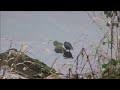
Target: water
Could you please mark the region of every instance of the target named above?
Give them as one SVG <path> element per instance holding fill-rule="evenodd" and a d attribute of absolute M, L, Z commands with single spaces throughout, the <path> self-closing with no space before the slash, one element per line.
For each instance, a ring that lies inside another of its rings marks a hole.
<path fill-rule="evenodd" d="M 20 49 L 21 44 L 23 41 L 26 45 L 27 44 L 24 48 L 24 49 L 28 48 L 28 52 L 25 53 L 31 56 L 31 57 L 36 58 L 47 64 L 47 65 L 51 67 L 52 63 L 54 62 L 55 58 L 59 56 L 59 55 L 54 52 L 54 47 L 52 42 L 55 40 L 57 40 L 61 42 L 67 41 L 74 45 L 75 42 L 79 42 L 76 44 L 75 43 L 74 50 L 70 52 L 72 52 L 74 59 L 65 59 L 61 56 L 56 62 L 54 66 L 54 68 L 58 71 L 59 68 L 63 74 L 68 72 L 68 68 L 72 66 L 67 66 L 63 68 L 61 68 L 63 64 L 67 63 L 68 64 L 73 64 L 74 61 L 76 57 L 82 48 L 82 47 L 86 48 L 90 45 L 92 44 L 97 45 L 100 40 L 103 34 L 102 33 L 96 26 L 95 24 L 91 24 L 90 19 L 87 14 L 86 12 L 80 11 L 60 11 L 62 12 L 56 11 L 49 11 L 51 12 L 45 11 L 46 12 L 38 11 L 33 11 L 35 12 L 29 11 L 8 11 L 0 11 L 1 21 L 1 50 L 0 52 L 3 52 L 9 48 L 10 44 L 10 40 L 14 40 L 13 41 L 12 47 Z M 86 68 L 90 67 L 89 66 L 87 63 Z M 99 12 L 96 11 L 97 15 L 99 15 Z M 99 22 L 103 24 L 103 21 L 99 21 Z M 90 53 L 90 51 L 88 48 L 88 53 Z"/>

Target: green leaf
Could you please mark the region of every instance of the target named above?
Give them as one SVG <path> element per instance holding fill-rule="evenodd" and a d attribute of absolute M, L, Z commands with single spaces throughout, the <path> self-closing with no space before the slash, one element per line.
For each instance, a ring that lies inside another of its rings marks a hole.
<path fill-rule="evenodd" d="M 104 14 L 107 14 L 108 11 L 104 11 Z"/>
<path fill-rule="evenodd" d="M 102 68 L 106 68 L 108 65 L 109 64 L 102 64 Z"/>
<path fill-rule="evenodd" d="M 116 66 L 117 62 L 113 59 L 112 58 L 109 62 L 110 65 L 112 65 Z"/>
<path fill-rule="evenodd" d="M 116 60 L 116 63 L 120 63 L 120 60 Z"/>
<path fill-rule="evenodd" d="M 107 15 L 109 15 L 107 16 L 111 18 L 113 15 L 112 11 L 108 11 Z"/>
<path fill-rule="evenodd" d="M 104 11 L 104 13 L 108 19 L 109 16 L 110 18 L 113 17 L 113 12 L 111 11 Z"/>

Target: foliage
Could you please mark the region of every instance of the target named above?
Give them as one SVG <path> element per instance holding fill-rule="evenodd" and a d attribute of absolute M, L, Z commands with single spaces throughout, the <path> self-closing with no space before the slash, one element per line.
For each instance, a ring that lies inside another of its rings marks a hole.
<path fill-rule="evenodd" d="M 17 49 L 10 49 L 5 52 L 0 54 L 0 60 L 1 58 L 0 65 L 1 67 L 4 66 L 2 62 L 4 62 L 6 59 L 8 63 L 8 65 L 12 70 L 13 71 L 19 73 L 28 78 L 43 78 L 49 75 L 49 70 L 50 72 L 51 68 L 50 69 L 47 65 L 40 61 L 36 59 L 34 59 L 28 56 L 24 53 L 23 54 L 22 51 L 20 55 L 18 59 L 17 52 L 19 52 Z M 52 69 L 52 72 L 56 72 L 54 71 L 56 70 Z M 16 59 L 17 57 L 17 61 L 16 63 Z M 8 56 L 8 60 L 7 58 Z M 43 76 L 40 76 L 41 75 Z"/>
<path fill-rule="evenodd" d="M 120 59 L 119 61 L 120 58 L 116 57 L 119 59 L 114 60 L 116 59 L 112 59 L 112 54 L 113 42 L 115 44 L 114 40 L 112 39 L 116 38 L 114 36 L 114 31 L 115 33 L 114 28 L 116 28 L 114 27 L 119 28 L 120 18 L 120 12 L 118 11 L 104 11 L 104 15 L 107 16 L 105 17 L 110 19 L 111 20 L 107 22 L 106 25 L 106 26 L 110 27 L 111 33 L 111 44 L 110 42 L 111 46 L 111 49 L 110 47 L 111 51 L 111 59 L 107 62 L 109 63 L 103 64 L 102 63 L 102 68 L 106 69 L 103 71 L 102 78 L 109 78 L 107 79 L 112 78 L 120 78 Z M 119 48 L 119 44 L 118 43 L 116 44 L 117 46 L 117 51 Z M 118 36 L 117 35 L 117 39 L 119 36 L 118 32 L 116 32 Z M 120 54 L 119 51 L 118 52 L 118 56 Z M 120 41 L 116 41 L 118 42 Z"/>
<path fill-rule="evenodd" d="M 110 26 L 118 28 L 119 26 L 120 20 L 120 16 L 118 11 L 104 11 L 104 13 L 106 16 L 106 18 L 111 18 L 109 19 L 116 18 L 116 21 L 114 22 L 108 22 L 107 21 L 106 26 Z"/>
<path fill-rule="evenodd" d="M 103 78 L 112 78 L 110 79 L 115 78 L 120 78 L 120 60 L 116 60 L 113 59 L 109 60 L 110 61 L 106 64 L 102 64 L 102 68 L 104 68 L 105 69 L 102 75 Z"/>
<path fill-rule="evenodd" d="M 104 11 L 105 19 L 105 20 L 104 20 L 107 27 L 109 27 L 110 30 L 107 32 L 111 31 L 111 33 L 106 33 L 103 39 L 101 40 L 99 45 L 95 51 L 94 55 L 92 54 L 88 54 L 85 49 L 82 49 L 78 55 L 77 56 L 74 62 L 77 64 L 75 64 L 76 70 L 74 75 L 72 72 L 72 68 L 71 71 L 71 75 L 69 71 L 69 77 L 73 75 L 73 76 L 75 75 L 78 76 L 78 64 L 82 65 L 81 66 L 80 68 L 82 68 L 80 74 L 81 74 L 86 64 L 88 63 L 90 67 L 91 73 L 88 73 L 86 76 L 87 79 L 93 79 L 97 78 L 108 79 L 116 79 L 120 78 L 120 57 L 119 59 L 118 56 L 120 54 L 120 52 L 118 52 L 115 50 L 118 50 L 120 47 L 118 48 L 119 45 L 115 44 L 119 42 L 115 40 L 115 35 L 119 41 L 118 36 L 120 36 L 117 31 L 116 33 L 115 30 L 118 31 L 120 26 L 120 11 Z M 53 69 L 52 68 L 57 59 L 57 57 L 55 60 L 53 64 L 50 69 L 45 63 L 39 61 L 38 59 L 34 59 L 28 56 L 24 53 L 13 48 L 8 50 L 5 53 L 1 53 L 0 56 L 0 66 L 7 66 L 7 65 L 14 71 L 28 78 L 44 78 L 48 76 L 52 73 L 52 75 L 55 77 L 59 75 L 55 74 L 55 70 Z M 54 51 L 57 53 L 63 54 L 63 57 L 68 58 L 73 58 L 71 52 L 66 50 L 63 45 L 63 43 L 56 40 L 56 41 L 53 42 L 54 47 Z M 102 69 L 97 77 L 97 75 L 93 68 L 91 62 L 89 61 L 93 59 L 92 58 L 96 57 L 95 58 L 93 61 L 97 59 L 98 63 L 100 67 L 100 70 L 102 66 Z M 99 50 L 101 47 L 101 41 L 104 46 L 107 42 L 108 44 L 108 51 L 105 51 L 106 54 L 103 54 L 102 51 Z M 104 60 L 106 62 L 105 60 L 109 61 L 108 62 L 103 64 L 101 64 L 100 60 Z M 117 52 L 116 59 L 114 59 L 112 58 L 113 54 L 114 53 L 115 55 L 116 53 Z M 111 51 L 111 57 L 109 57 L 109 48 Z M 93 21 L 93 22 L 97 23 L 96 22 L 92 17 L 90 17 Z M 100 29 L 101 29 L 100 25 L 96 24 Z M 106 37 L 106 39 L 107 41 L 102 42 Z M 85 62 L 85 63 L 83 66 L 83 62 Z M 115 52 L 115 53 L 113 51 L 114 48 Z M 110 44 L 111 46 L 110 48 L 109 46 Z M 79 58 L 81 55 L 81 59 Z M 106 21 L 107 18 L 108 21 Z M 81 63 L 78 62 L 81 61 Z M 89 13 L 88 15 L 90 16 Z M 111 37 L 111 41 L 110 39 Z M 84 48 L 83 46 L 82 48 Z M 102 71 L 102 75 L 101 73 Z M 99 75 L 100 77 L 98 77 Z M 95 14 L 94 15 L 95 17 Z"/>

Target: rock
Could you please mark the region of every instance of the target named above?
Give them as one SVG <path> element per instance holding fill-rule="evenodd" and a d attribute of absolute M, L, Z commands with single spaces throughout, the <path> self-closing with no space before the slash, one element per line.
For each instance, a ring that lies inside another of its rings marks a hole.
<path fill-rule="evenodd" d="M 16 67 L 16 71 L 20 73 L 18 74 L 21 75 L 25 77 L 26 78 L 31 78 L 29 79 L 38 78 L 44 78 L 48 76 L 49 75 L 49 71 L 52 69 L 50 67 L 49 67 L 44 63 L 37 59 L 34 59 L 30 57 L 24 53 L 17 50 L 18 49 L 11 48 L 13 49 L 10 49 L 3 53 L 0 53 L 0 67 L 1 65 L 2 67 L 1 63 L 2 65 L 1 61 L 2 63 L 5 59 L 6 61 L 7 59 L 8 63 L 7 65 L 11 68 L 13 68 L 13 71 L 15 71 L 15 67 Z M 54 74 L 55 70 L 53 68 L 52 71 L 50 72 L 53 72 Z M 12 60 L 9 61 L 9 59 L 11 59 L 12 57 Z M 42 75 L 43 76 L 40 76 L 40 72 Z M 18 55 L 16 54 L 17 52 L 18 54 Z M 11 66 L 12 64 L 12 67 Z"/>

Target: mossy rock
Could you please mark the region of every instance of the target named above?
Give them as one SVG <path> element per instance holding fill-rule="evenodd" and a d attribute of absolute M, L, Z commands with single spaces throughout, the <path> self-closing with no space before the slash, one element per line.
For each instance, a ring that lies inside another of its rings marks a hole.
<path fill-rule="evenodd" d="M 15 70 L 20 73 L 20 74 L 24 74 L 23 75 L 28 77 L 26 78 L 43 78 L 48 76 L 49 75 L 49 71 L 52 69 L 49 67 L 44 63 L 37 59 L 34 59 L 30 57 L 24 53 L 22 52 L 18 59 L 17 58 L 17 62 L 15 62 L 16 58 L 16 53 L 19 52 L 17 49 L 11 48 L 13 49 L 10 49 L 5 52 L 0 54 L 0 57 L 1 61 L 0 62 L 7 59 L 9 60 L 11 58 L 15 58 L 13 59 L 8 62 L 8 66 L 11 66 L 13 62 L 16 66 L 16 70 L 14 67 L 13 72 Z M 53 68 L 51 72 L 55 73 L 56 72 Z M 26 66 L 28 68 L 25 70 L 22 69 Z M 12 53 L 10 56 L 9 53 L 12 52 Z M 20 65 L 16 65 L 18 64 L 19 62 Z M 8 56 L 9 54 L 9 58 Z M 21 62 L 22 64 L 20 64 Z"/>

